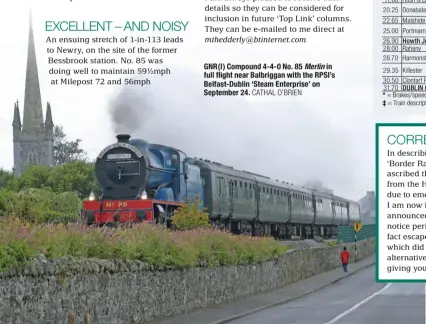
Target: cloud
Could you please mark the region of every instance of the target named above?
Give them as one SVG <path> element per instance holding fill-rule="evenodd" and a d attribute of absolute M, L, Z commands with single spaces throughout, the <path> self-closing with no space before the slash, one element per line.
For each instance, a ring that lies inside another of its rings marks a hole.
<path fill-rule="evenodd" d="M 150 77 L 152 84 L 141 88 L 140 86 L 124 87 L 118 95 L 111 101 L 110 112 L 114 133 L 128 132 L 133 138 L 141 138 L 150 142 L 173 146 L 185 152 L 189 155 L 208 159 L 284 181 L 302 184 L 308 181 L 321 181 L 328 187 L 334 189 L 336 194 L 348 187 L 353 188 L 359 185 L 355 176 L 356 160 L 349 133 L 333 126 L 320 114 L 322 102 L 316 107 L 307 107 L 301 104 L 278 101 L 255 102 L 247 100 L 243 97 L 207 97 L 203 95 L 203 78 L 192 72 L 172 67 L 172 75 L 161 77 Z"/>

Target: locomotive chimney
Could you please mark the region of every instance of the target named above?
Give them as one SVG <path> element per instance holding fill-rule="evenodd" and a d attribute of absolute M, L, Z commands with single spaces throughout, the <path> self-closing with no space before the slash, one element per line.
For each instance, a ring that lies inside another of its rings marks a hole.
<path fill-rule="evenodd" d="M 125 143 L 129 143 L 129 140 L 131 136 L 127 134 L 118 134 L 116 137 L 118 142 Z"/>

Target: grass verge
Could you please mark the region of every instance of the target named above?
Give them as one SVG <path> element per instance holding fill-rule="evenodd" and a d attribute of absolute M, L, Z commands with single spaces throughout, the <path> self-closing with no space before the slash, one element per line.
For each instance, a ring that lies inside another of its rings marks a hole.
<path fill-rule="evenodd" d="M 93 228 L 75 225 L 36 225 L 9 218 L 1 218 L 0 223 L 0 271 L 4 271 L 27 263 L 43 253 L 50 261 L 65 256 L 104 259 L 139 260 L 147 263 L 155 268 L 184 268 L 201 266 L 206 267 L 257 263 L 273 259 L 286 252 L 288 248 L 272 238 L 258 238 L 246 236 L 236 236 L 223 232 L 211 229 L 197 229 L 185 231 L 170 231 L 161 227 L 148 224 L 137 224 L 133 228 L 105 229 Z"/>

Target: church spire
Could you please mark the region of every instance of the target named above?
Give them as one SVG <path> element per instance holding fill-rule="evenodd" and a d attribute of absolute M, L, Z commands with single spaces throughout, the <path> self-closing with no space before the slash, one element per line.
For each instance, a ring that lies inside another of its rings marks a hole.
<path fill-rule="evenodd" d="M 45 130 L 48 132 L 52 131 L 54 126 L 52 116 L 51 107 L 49 102 L 47 102 L 46 112 L 45 125 Z"/>
<path fill-rule="evenodd" d="M 22 125 L 21 122 L 19 107 L 18 101 L 15 102 L 14 111 L 13 123 L 12 126 L 18 128 L 19 128 L 20 131 Z"/>
<path fill-rule="evenodd" d="M 36 58 L 34 39 L 32 25 L 32 18 L 30 12 L 29 40 L 28 38 L 28 50 L 26 74 L 25 94 L 24 101 L 23 124 L 23 132 L 42 131 L 44 130 L 43 115 L 41 100 L 40 88 Z"/>

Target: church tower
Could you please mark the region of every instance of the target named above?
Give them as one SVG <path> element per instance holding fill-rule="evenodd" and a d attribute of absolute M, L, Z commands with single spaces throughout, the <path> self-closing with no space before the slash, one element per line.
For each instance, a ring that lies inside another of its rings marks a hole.
<path fill-rule="evenodd" d="M 20 176 L 29 164 L 48 165 L 53 165 L 53 124 L 51 108 L 49 103 L 47 103 L 46 112 L 46 118 L 43 122 L 43 113 L 35 48 L 31 16 L 30 19 L 27 63 L 26 70 L 25 96 L 24 98 L 23 121 L 21 124 L 20 110 L 18 100 L 15 104 L 14 109 L 13 127 L 14 157 L 14 174 Z"/>

